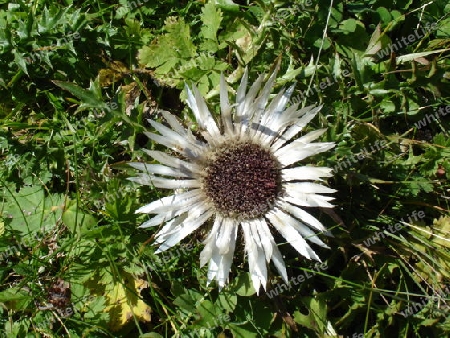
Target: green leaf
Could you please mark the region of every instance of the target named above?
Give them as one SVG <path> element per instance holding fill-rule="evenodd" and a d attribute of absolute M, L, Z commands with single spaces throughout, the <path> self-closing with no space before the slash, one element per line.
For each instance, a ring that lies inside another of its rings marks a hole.
<path fill-rule="evenodd" d="M 176 298 L 173 302 L 175 306 L 176 305 L 187 312 L 188 313 L 194 313 L 196 310 L 197 306 L 197 302 L 202 298 L 201 294 L 193 290 L 185 290 L 185 293 Z"/>
<path fill-rule="evenodd" d="M 28 75 L 27 64 L 27 63 L 24 58 L 22 54 L 17 52 L 14 52 L 14 60 L 15 62 L 24 73 Z"/>
<path fill-rule="evenodd" d="M 231 290 L 240 296 L 247 296 L 245 297 L 251 296 L 257 292 L 254 290 L 250 275 L 251 274 L 247 272 L 245 273 L 241 273 L 235 280 L 232 286 Z"/>
<path fill-rule="evenodd" d="M 92 215 L 82 212 L 78 207 L 76 201 L 69 201 L 62 215 L 62 220 L 72 233 L 76 233 L 80 234 L 86 232 L 94 227 L 97 223 L 96 219 Z"/>
<path fill-rule="evenodd" d="M 331 45 L 331 40 L 327 37 L 323 38 L 324 39 L 320 38 L 318 39 L 314 42 L 314 46 L 318 48 L 322 47 L 323 50 L 327 50 Z"/>
<path fill-rule="evenodd" d="M 197 312 L 200 316 L 200 319 L 196 322 L 196 326 L 197 325 L 208 327 L 214 327 L 221 324 L 217 323 L 218 313 L 217 308 L 212 302 L 208 300 L 203 300 L 205 301 L 201 302 L 197 308 Z"/>
<path fill-rule="evenodd" d="M 221 308 L 222 308 L 228 312 L 233 312 L 237 304 L 237 296 L 223 292 L 221 293 L 220 293 L 218 298 L 215 304 Z"/>
<path fill-rule="evenodd" d="M 16 311 L 25 309 L 33 301 L 33 297 L 26 291 L 22 289 L 14 287 L 15 288 L 9 288 L 4 291 L 0 292 L 0 303 L 3 303 L 6 308 Z"/>
<path fill-rule="evenodd" d="M 89 301 L 84 303 L 84 308 L 80 309 L 84 312 L 84 317 L 87 318 L 101 318 L 103 322 L 109 320 L 109 316 L 108 314 L 103 312 L 106 307 L 106 298 L 103 296 L 90 296 Z"/>
<path fill-rule="evenodd" d="M 96 87 L 95 89 L 95 84 L 91 83 L 90 89 L 88 90 L 82 88 L 74 83 L 54 80 L 53 83 L 63 89 L 68 91 L 76 97 L 81 100 L 80 109 L 85 108 L 95 108 L 105 110 L 110 110 L 109 106 L 102 100 L 101 93 L 100 96 Z"/>
<path fill-rule="evenodd" d="M 232 332 L 233 336 L 233 337 L 240 338 L 251 338 L 262 337 L 257 333 L 256 333 L 254 328 L 252 324 L 248 323 L 242 324 L 228 323 L 227 328 Z"/>
<path fill-rule="evenodd" d="M 39 186 L 28 186 L 23 188 L 17 193 L 10 189 L 5 190 L 9 192 L 4 196 L 3 214 L 7 215 L 10 220 L 9 226 L 14 230 L 20 232 L 24 241 L 30 239 L 32 235 L 37 233 L 39 230 L 44 231 L 48 231 L 56 225 L 61 215 L 64 205 L 64 197 L 60 194 L 53 194 L 46 197 L 43 187 Z"/>
<path fill-rule="evenodd" d="M 149 46 L 144 46 L 139 52 L 138 58 L 140 63 L 147 67 L 156 68 L 166 64 L 167 69 L 161 72 L 163 73 L 167 73 L 179 62 L 179 58 L 171 50 L 166 48 L 162 48 L 162 42 L 153 42 L 153 44 Z"/>
<path fill-rule="evenodd" d="M 216 8 L 215 2 L 209 2 L 204 6 L 202 10 L 202 14 L 201 18 L 203 23 L 201 30 L 201 35 L 206 40 L 201 43 L 201 49 L 207 51 L 212 52 L 216 52 L 218 48 L 217 36 L 217 32 L 220 27 L 220 24 L 222 20 L 222 14 L 220 10 Z"/>
<path fill-rule="evenodd" d="M 189 58 L 195 56 L 196 48 L 192 42 L 192 39 L 190 33 L 190 26 L 184 22 L 184 18 L 179 18 L 169 17 L 166 21 L 166 28 L 168 33 L 165 37 L 167 42 L 171 45 L 180 58 L 188 59 Z"/>
<path fill-rule="evenodd" d="M 422 191 L 426 192 L 428 193 L 433 191 L 435 189 L 434 188 L 433 184 L 427 181 L 414 181 L 409 184 L 409 188 L 412 195 L 416 196 Z"/>
<path fill-rule="evenodd" d="M 305 327 L 313 330 L 322 335 L 323 333 L 327 331 L 328 326 L 327 315 L 327 306 L 323 296 L 318 296 L 314 297 L 302 297 L 302 301 L 305 305 L 308 310 L 308 314 L 304 314 L 299 311 L 294 311 L 294 320 L 299 324 Z"/>
<path fill-rule="evenodd" d="M 343 5 L 340 3 L 335 6 L 335 7 L 331 9 L 331 13 L 329 23 L 329 27 L 334 28 L 336 28 L 343 18 Z"/>
<path fill-rule="evenodd" d="M 216 2 L 218 7 L 226 11 L 237 13 L 240 11 L 240 7 L 237 3 L 236 5 L 232 0 L 217 0 Z"/>
<path fill-rule="evenodd" d="M 164 65 L 167 63 L 165 71 L 166 72 L 175 67 L 176 64 L 182 59 L 189 59 L 195 56 L 196 49 L 191 40 L 190 31 L 189 27 L 182 18 L 170 17 L 166 19 L 165 27 L 164 27 L 167 33 L 152 41 L 151 45 L 143 47 L 139 52 L 138 58 L 140 63 L 148 67 L 153 68 L 159 67 Z"/>
<path fill-rule="evenodd" d="M 355 32 L 357 25 L 357 21 L 354 19 L 348 19 L 341 22 L 339 28 L 341 30 L 345 33 L 348 33 Z"/>
<path fill-rule="evenodd" d="M 443 19 L 442 21 L 440 20 L 438 28 L 436 32 L 436 36 L 439 38 L 443 38 L 448 39 L 448 33 L 450 30 L 450 19 L 448 16 L 448 12 L 447 14 L 447 18 Z"/>
<path fill-rule="evenodd" d="M 7 28 L 9 27 L 4 27 L 4 29 L 0 30 L 0 49 L 2 52 L 3 53 L 9 52 L 9 49 L 10 51 L 12 45 L 11 42 L 11 30 Z"/>
<path fill-rule="evenodd" d="M 163 336 L 155 332 L 151 332 L 149 333 L 145 333 L 139 336 L 139 338 L 164 338 Z"/>
<path fill-rule="evenodd" d="M 392 21 L 392 16 L 389 10 L 384 7 L 378 7 L 376 10 L 378 13 L 383 23 L 386 24 Z"/>
<path fill-rule="evenodd" d="M 7 324 L 6 326 L 5 324 L 5 329 L 4 334 L 5 332 L 5 337 L 9 337 L 13 338 L 18 337 L 26 337 L 28 338 L 30 336 L 26 336 L 29 330 L 31 323 L 29 320 L 23 319 L 12 322 L 12 325 Z"/>

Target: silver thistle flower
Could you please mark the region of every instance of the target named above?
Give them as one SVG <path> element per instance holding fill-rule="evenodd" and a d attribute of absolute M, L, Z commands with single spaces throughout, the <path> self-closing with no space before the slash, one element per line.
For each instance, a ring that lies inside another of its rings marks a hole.
<path fill-rule="evenodd" d="M 299 103 L 286 107 L 295 87 L 280 91 L 269 103 L 269 98 L 278 70 L 278 65 L 263 87 L 264 75 L 259 76 L 246 93 L 248 82 L 247 68 L 237 91 L 235 105 L 229 103 L 226 81 L 222 74 L 220 85 L 220 119 L 216 121 L 196 87 L 186 87 L 187 103 L 194 115 L 203 139 L 197 137 L 180 123 L 176 117 L 167 112 L 161 112 L 170 128 L 156 121 L 148 120 L 159 134 L 149 132 L 145 133 L 150 139 L 178 153 L 178 158 L 159 151 L 149 150 L 144 151 L 161 164 L 129 163 L 133 167 L 143 172 L 129 180 L 159 188 L 175 190 L 174 194 L 152 202 L 140 208 L 136 212 L 156 215 L 140 226 L 144 228 L 165 224 L 156 235 L 156 243 L 160 244 L 157 253 L 167 250 L 212 219 L 212 227 L 206 239 L 200 257 L 201 267 L 208 263 L 208 283 L 216 279 L 220 288 L 226 284 L 233 259 L 238 230 L 242 229 L 252 282 L 256 291 L 267 285 L 267 263 L 272 261 L 286 284 L 288 280 L 284 261 L 271 233 L 271 228 L 277 230 L 300 254 L 309 259 L 321 260 L 306 240 L 323 247 L 327 247 L 317 236 L 316 232 L 327 231 L 321 222 L 307 212 L 302 207 L 320 207 L 331 208 L 332 197 L 322 195 L 336 191 L 314 182 L 332 176 L 332 169 L 324 167 L 296 166 L 296 162 L 334 147 L 334 143 L 312 142 L 324 134 L 325 128 L 310 132 L 303 136 L 295 138 L 322 107 L 309 106 L 298 110 Z"/>

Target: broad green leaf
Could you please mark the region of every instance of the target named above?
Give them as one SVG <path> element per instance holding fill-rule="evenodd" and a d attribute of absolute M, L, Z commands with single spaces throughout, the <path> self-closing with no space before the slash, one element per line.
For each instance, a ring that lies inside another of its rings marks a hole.
<path fill-rule="evenodd" d="M 84 313 L 84 317 L 87 319 L 95 319 L 106 324 L 109 322 L 110 318 L 109 314 L 105 313 L 104 311 L 106 307 L 106 296 L 98 296 L 90 295 L 89 300 L 84 302 L 80 310 Z"/>
<path fill-rule="evenodd" d="M 235 292 L 240 296 L 251 296 L 257 292 L 254 290 L 250 275 L 248 272 L 244 272 L 239 275 L 235 280 L 233 284 L 231 289 Z"/>
<path fill-rule="evenodd" d="M 322 48 L 323 50 L 327 50 L 331 45 L 331 40 L 327 37 L 323 38 L 320 38 L 318 39 L 314 42 L 314 46 L 318 48 Z"/>
<path fill-rule="evenodd" d="M 355 32 L 358 21 L 354 19 L 348 19 L 341 22 L 339 28 L 341 30 L 344 32 L 350 33 L 351 32 Z"/>
<path fill-rule="evenodd" d="M 448 33 L 450 30 L 450 18 L 448 17 L 444 19 L 442 21 L 440 20 L 436 34 L 437 37 L 440 38 L 448 39 Z M 447 15 L 448 16 L 448 12 Z"/>
<path fill-rule="evenodd" d="M 334 28 L 336 28 L 342 20 L 343 18 L 343 7 L 342 3 L 339 3 L 331 9 L 331 13 L 329 23 L 329 27 Z"/>
<path fill-rule="evenodd" d="M 197 302 L 202 298 L 201 294 L 193 290 L 185 290 L 185 293 L 177 297 L 173 302 L 176 305 L 180 308 L 186 311 L 186 313 L 194 313 L 196 310 L 197 306 Z"/>
<path fill-rule="evenodd" d="M 383 23 L 386 24 L 392 21 L 392 15 L 391 15 L 389 10 L 384 7 L 378 7 L 376 10 L 378 13 Z"/>
<path fill-rule="evenodd" d="M 97 223 L 96 219 L 92 215 L 84 213 L 83 211 L 78 208 L 76 201 L 69 201 L 62 215 L 62 220 L 64 223 L 72 233 L 76 233 L 81 234 L 94 227 Z"/>
<path fill-rule="evenodd" d="M 64 199 L 62 195 L 58 194 L 54 194 L 46 196 L 42 186 L 28 186 L 23 188 L 17 193 L 13 190 L 5 190 L 5 197 L 2 213 L 11 220 L 9 225 L 13 230 L 18 231 L 23 235 L 22 240 L 26 240 L 39 231 L 48 231 L 55 227 L 62 213 L 64 206 Z"/>
<path fill-rule="evenodd" d="M 33 301 L 33 297 L 31 296 L 29 292 L 17 287 L 13 287 L 0 292 L 0 302 L 7 308 L 16 311 L 25 309 Z"/>
<path fill-rule="evenodd" d="M 235 308 L 237 306 L 237 302 L 238 300 L 236 295 L 233 295 L 223 292 L 221 293 L 220 293 L 218 298 L 216 302 L 217 306 L 231 313 Z"/>
<path fill-rule="evenodd" d="M 220 313 L 217 308 L 212 302 L 208 300 L 204 300 L 204 301 L 200 303 L 197 307 L 197 311 L 195 311 L 199 314 L 200 318 L 194 323 L 197 325 L 204 327 L 215 327 L 221 324 L 217 322 L 217 319 Z"/>
<path fill-rule="evenodd" d="M 163 336 L 158 333 L 154 332 L 149 332 L 151 333 L 145 333 L 139 336 L 139 338 L 164 338 Z"/>
<path fill-rule="evenodd" d="M 232 333 L 234 338 L 254 338 L 261 337 L 255 330 L 253 326 L 249 323 L 242 324 L 228 323 L 227 327 Z"/>

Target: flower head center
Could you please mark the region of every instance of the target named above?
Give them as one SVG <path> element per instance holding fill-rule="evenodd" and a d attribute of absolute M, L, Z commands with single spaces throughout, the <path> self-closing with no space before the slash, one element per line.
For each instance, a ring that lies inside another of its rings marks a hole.
<path fill-rule="evenodd" d="M 239 142 L 231 144 L 224 144 L 209 155 L 203 178 L 203 188 L 207 196 L 212 202 L 217 211 L 225 217 L 230 217 L 243 220 L 259 217 L 266 213 L 274 204 L 281 191 L 281 177 L 280 170 L 281 166 L 273 154 L 268 150 L 257 144 L 246 142 Z"/>

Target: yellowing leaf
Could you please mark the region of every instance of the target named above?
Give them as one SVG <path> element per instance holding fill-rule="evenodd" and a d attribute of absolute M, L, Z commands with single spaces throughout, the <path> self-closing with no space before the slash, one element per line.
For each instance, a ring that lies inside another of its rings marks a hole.
<path fill-rule="evenodd" d="M 114 283 L 109 285 L 105 291 L 106 303 L 106 307 L 104 311 L 109 313 L 110 317 L 110 321 L 109 326 L 112 331 L 118 331 L 125 325 L 135 317 L 140 321 L 147 322 L 151 321 L 151 308 L 140 299 L 139 295 L 142 289 L 146 288 L 148 285 L 146 281 L 139 279 L 135 279 L 131 274 L 123 273 L 122 276 L 124 278 L 125 284 L 121 283 Z"/>
<path fill-rule="evenodd" d="M 373 33 L 370 40 L 367 48 L 365 52 L 365 55 L 369 56 L 373 56 L 380 52 L 383 48 L 384 49 L 388 48 L 386 54 L 382 55 L 386 55 L 391 52 L 390 51 L 389 47 L 388 47 L 391 41 L 390 40 L 385 34 L 381 32 L 381 24 L 378 24 Z"/>
<path fill-rule="evenodd" d="M 99 76 L 98 74 L 99 81 L 102 87 L 106 86 L 110 86 L 112 84 L 121 80 L 122 78 L 130 73 L 130 71 L 126 66 L 126 65 L 119 61 L 114 61 L 109 63 L 108 68 L 102 69 L 99 72 Z"/>
<path fill-rule="evenodd" d="M 434 232 L 435 232 L 433 241 L 438 244 L 442 245 L 444 247 L 450 248 L 450 217 L 448 216 L 442 216 L 438 219 L 434 219 L 433 222 L 433 228 Z"/>
<path fill-rule="evenodd" d="M 450 252 L 448 249 L 450 245 L 449 235 L 450 231 L 450 217 L 446 216 L 433 220 L 433 226 L 425 226 L 422 224 L 414 224 L 411 229 L 411 233 L 421 241 L 411 241 L 414 251 L 418 253 L 419 261 L 414 264 L 417 277 L 417 281 L 426 281 L 438 290 L 443 280 L 450 278 Z M 428 253 L 426 255 L 419 254 L 423 252 Z"/>

